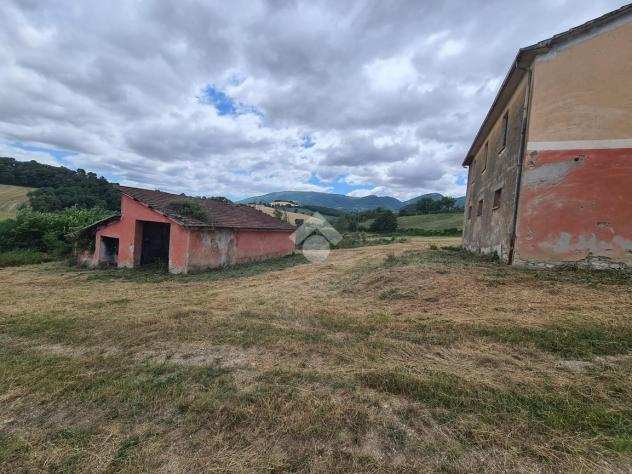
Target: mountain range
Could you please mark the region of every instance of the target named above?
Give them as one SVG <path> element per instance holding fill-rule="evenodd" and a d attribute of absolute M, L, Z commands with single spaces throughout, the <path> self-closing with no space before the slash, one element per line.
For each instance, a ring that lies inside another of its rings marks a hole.
<path fill-rule="evenodd" d="M 396 211 L 403 207 L 411 204 L 424 198 L 430 198 L 434 200 L 442 199 L 443 195 L 438 193 L 430 193 L 419 196 L 406 201 L 400 201 L 399 199 L 389 196 L 380 196 L 372 195 L 361 197 L 353 197 L 340 194 L 306 191 L 280 191 L 252 197 L 244 199 L 238 202 L 246 204 L 251 203 L 269 203 L 275 200 L 288 200 L 295 201 L 301 204 L 326 207 L 346 211 L 362 211 L 374 209 L 379 207 Z M 463 208 L 465 204 L 465 197 L 459 197 L 457 200 L 457 206 Z"/>

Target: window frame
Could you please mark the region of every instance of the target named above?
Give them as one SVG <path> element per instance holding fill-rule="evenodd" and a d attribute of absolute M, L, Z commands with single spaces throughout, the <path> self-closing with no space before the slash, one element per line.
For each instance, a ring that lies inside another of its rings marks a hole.
<path fill-rule="evenodd" d="M 496 210 L 500 208 L 502 203 L 502 187 L 495 189 L 494 194 L 492 210 Z"/>
<path fill-rule="evenodd" d="M 502 117 L 501 141 L 498 153 L 500 153 L 505 150 L 508 141 L 509 127 L 509 110 L 506 110 Z"/>

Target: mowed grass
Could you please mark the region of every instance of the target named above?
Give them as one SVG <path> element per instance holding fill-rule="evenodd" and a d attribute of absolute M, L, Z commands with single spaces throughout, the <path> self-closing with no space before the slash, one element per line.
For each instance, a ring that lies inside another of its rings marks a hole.
<path fill-rule="evenodd" d="M 297 259 L 232 270 L 213 278 L 84 271 L 53 263 L 0 270 L 0 471 L 292 471 L 413 472 L 436 471 L 630 471 L 632 466 L 632 275 L 622 272 L 595 273 L 572 270 L 538 272 L 509 268 L 458 250 L 458 239 L 422 239 L 389 245 L 334 251 L 326 264 L 313 265 Z"/>
<path fill-rule="evenodd" d="M 34 188 L 23 187 L 0 184 L 0 220 L 2 220 L 15 217 L 18 208 L 23 204 L 28 203 L 28 192 L 32 191 Z"/>
<path fill-rule="evenodd" d="M 416 215 L 398 217 L 398 224 L 400 229 L 412 229 L 433 230 L 431 231 L 450 229 L 455 229 L 463 230 L 463 225 L 464 217 L 462 213 L 440 213 L 436 214 Z"/>

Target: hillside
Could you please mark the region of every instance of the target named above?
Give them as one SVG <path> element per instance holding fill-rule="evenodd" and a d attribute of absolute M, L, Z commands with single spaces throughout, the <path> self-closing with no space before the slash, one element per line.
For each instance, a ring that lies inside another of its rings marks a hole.
<path fill-rule="evenodd" d="M 289 212 L 281 209 L 285 218 L 287 218 L 288 222 L 293 225 L 296 225 L 296 220 L 302 220 L 304 221 L 312 217 L 309 215 L 296 212 Z M 255 208 L 271 216 L 275 216 L 275 208 L 267 206 L 257 204 L 252 206 Z"/>
<path fill-rule="evenodd" d="M 67 168 L 48 165 L 34 161 L 22 162 L 9 157 L 0 157 L 0 184 L 36 188 L 29 198 L 30 205 L 34 210 L 43 212 L 58 211 L 71 207 L 86 208 L 98 207 L 103 209 L 118 210 L 120 202 L 120 194 L 117 188 L 103 177 L 99 177 L 94 173 L 82 169 L 72 170 Z"/>
<path fill-rule="evenodd" d="M 391 210 L 396 211 L 405 206 L 424 198 L 429 197 L 434 200 L 441 199 L 442 195 L 438 193 L 433 193 L 422 195 L 406 201 L 400 201 L 399 199 L 389 196 L 377 196 L 373 195 L 362 197 L 353 197 L 340 194 L 316 192 L 296 191 L 280 191 L 252 197 L 240 201 L 240 203 L 258 203 L 263 202 L 268 203 L 274 200 L 293 200 L 305 205 L 319 206 L 346 211 L 360 211 L 371 210 L 379 207 Z M 457 198 L 458 203 L 464 202 L 464 198 Z"/>
<path fill-rule="evenodd" d="M 443 213 L 439 214 L 432 214 L 405 216 L 398 217 L 398 224 L 401 229 L 414 229 L 433 230 L 458 229 L 462 230 L 464 217 L 462 213 Z"/>
<path fill-rule="evenodd" d="M 16 212 L 20 205 L 28 202 L 27 194 L 35 188 L 7 185 L 0 184 L 0 220 L 11 218 L 15 216 Z"/>
<path fill-rule="evenodd" d="M 407 216 L 402 216 L 397 218 L 399 228 L 403 230 L 406 229 L 415 229 L 431 231 L 440 231 L 450 229 L 463 229 L 463 223 L 464 215 L 461 213 L 438 213 L 434 214 L 415 215 Z M 375 219 L 368 219 L 361 222 L 361 226 L 368 228 Z"/>

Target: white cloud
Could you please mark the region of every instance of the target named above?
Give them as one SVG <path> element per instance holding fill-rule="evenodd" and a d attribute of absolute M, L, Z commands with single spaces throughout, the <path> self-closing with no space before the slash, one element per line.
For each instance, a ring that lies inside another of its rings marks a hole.
<path fill-rule="evenodd" d="M 234 0 L 210 2 L 146 0 L 24 2 L 5 0 L 0 5 L 0 154 L 57 164 L 56 160 L 44 151 L 28 152 L 11 144 L 20 143 L 75 152 L 63 162 L 110 176 L 125 183 L 180 192 L 237 197 L 284 189 L 329 190 L 342 175 L 348 184 L 361 185 L 372 193 L 408 197 L 431 191 L 461 194 L 465 188 L 457 183 L 461 161 L 517 49 L 620 6 L 624 2 L 612 0 L 579 0 L 573 3 L 515 2 L 509 9 L 502 0 L 483 1 L 459 0 L 442 1 L 360 2 Z M 208 85 L 213 85 L 240 105 L 241 114 L 219 114 L 212 105 L 198 99 Z M 314 175 L 324 184 L 312 185 Z M 305 136 L 313 146 L 304 148 Z"/>

